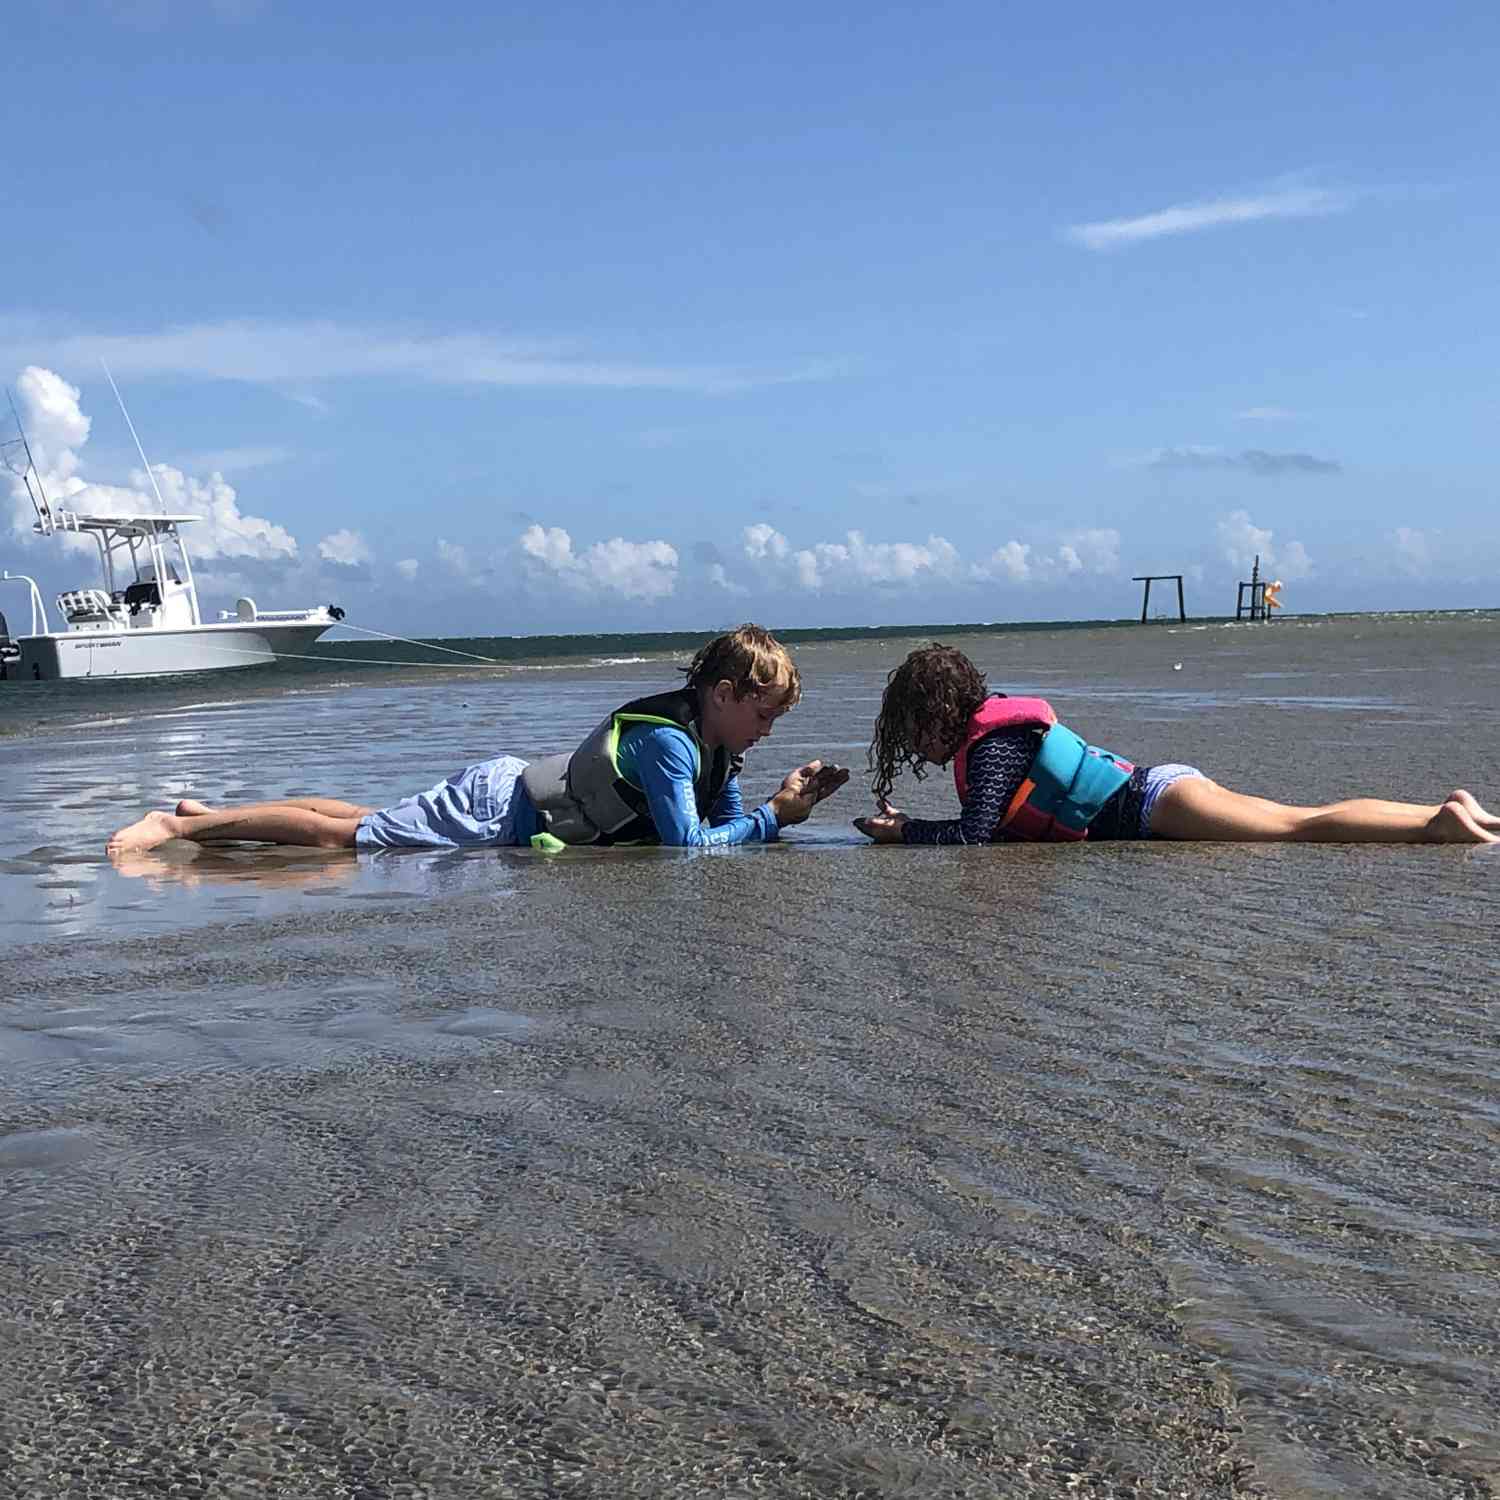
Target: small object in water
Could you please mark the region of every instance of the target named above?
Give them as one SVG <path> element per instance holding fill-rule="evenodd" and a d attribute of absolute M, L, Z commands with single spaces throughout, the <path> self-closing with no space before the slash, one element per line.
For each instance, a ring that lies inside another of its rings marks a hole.
<path fill-rule="evenodd" d="M 1172 670 L 1177 671 L 1182 671 L 1183 663 L 1179 661 L 1173 664 Z"/>

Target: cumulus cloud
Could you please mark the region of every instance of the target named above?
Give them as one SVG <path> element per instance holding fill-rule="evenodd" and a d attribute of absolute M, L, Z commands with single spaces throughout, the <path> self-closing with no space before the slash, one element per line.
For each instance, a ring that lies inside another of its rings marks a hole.
<path fill-rule="evenodd" d="M 204 522 L 189 528 L 187 533 L 193 556 L 207 560 L 245 558 L 266 561 L 296 558 L 298 545 L 290 531 L 266 519 L 244 514 L 239 507 L 236 490 L 217 472 L 200 480 L 166 463 L 151 464 L 151 472 L 169 512 L 199 514 Z M 155 509 L 142 492 L 134 509 L 147 510 Z M 146 489 L 147 475 L 133 471 L 131 481 Z"/>
<path fill-rule="evenodd" d="M 1065 535 L 1060 545 L 1058 556 L 1064 571 L 1109 575 L 1119 571 L 1120 532 L 1113 528 L 1098 528 L 1072 532 Z"/>
<path fill-rule="evenodd" d="M 418 560 L 414 558 L 405 558 L 397 561 L 394 566 L 397 572 L 404 578 L 409 581 L 415 578 L 420 566 Z"/>
<path fill-rule="evenodd" d="M 16 380 L 17 405 L 44 491 L 55 507 L 64 503 L 81 514 L 156 512 L 155 489 L 169 512 L 199 514 L 204 520 L 186 530 L 193 557 L 206 562 L 229 557 L 273 561 L 295 558 L 298 544 L 289 531 L 265 519 L 242 513 L 236 491 L 217 471 L 200 480 L 169 464 L 152 464 L 150 474 L 137 470 L 129 475 L 130 487 L 88 482 L 82 472 L 79 450 L 88 442 L 92 421 L 80 410 L 80 391 L 49 369 L 28 365 Z M 11 485 L 12 529 L 29 536 L 34 514 L 24 486 L 17 477 Z"/>
<path fill-rule="evenodd" d="M 959 569 L 959 555 L 953 545 L 943 537 L 931 535 L 923 542 L 871 542 L 859 530 L 850 530 L 840 542 L 819 542 L 795 550 L 784 534 L 764 522 L 744 529 L 742 535 L 745 555 L 764 574 L 809 591 L 839 590 L 870 586 L 899 587 L 933 579 L 954 577 Z"/>
<path fill-rule="evenodd" d="M 1211 447 L 1189 445 L 1154 450 L 1145 460 L 1146 467 L 1161 470 L 1207 469 L 1240 471 L 1259 477 L 1271 477 L 1289 474 L 1328 475 L 1343 472 L 1339 462 L 1300 452 L 1276 452 L 1259 449 L 1249 449 L 1233 452 Z"/>
<path fill-rule="evenodd" d="M 306 382 L 341 378 L 388 377 L 441 385 L 674 390 L 716 395 L 785 384 L 832 379 L 843 371 L 838 363 L 820 360 L 764 370 L 726 366 L 656 365 L 608 360 L 565 343 L 510 339 L 493 334 L 341 324 L 330 321 L 284 322 L 233 320 L 125 334 L 78 333 L 56 336 L 39 327 L 16 328 L 13 319 L 10 328 L 0 323 L 0 365 L 24 351 L 60 367 L 95 366 L 102 357 L 121 376 L 175 375 L 199 379 L 230 379 L 275 386 L 291 394 L 305 389 Z"/>
<path fill-rule="evenodd" d="M 1092 251 L 1106 251 L 1160 238 L 1271 219 L 1302 218 L 1334 214 L 1349 209 L 1356 199 L 1353 194 L 1293 183 L 1256 194 L 1218 197 L 1179 204 L 1135 216 L 1078 224 L 1065 230 L 1066 240 Z"/>
<path fill-rule="evenodd" d="M 1032 579 L 1031 545 L 1012 540 L 994 550 L 990 557 L 976 566 L 975 573 L 978 578 L 1005 578 L 1017 583 L 1025 583 Z"/>
<path fill-rule="evenodd" d="M 790 549 L 788 539 L 768 523 L 758 523 L 743 530 L 744 554 L 752 561 L 768 560 L 779 561 L 787 557 Z"/>
<path fill-rule="evenodd" d="M 679 556 L 674 546 L 662 540 L 635 542 L 618 537 L 595 543 L 581 552 L 575 552 L 571 536 L 565 529 L 534 524 L 521 533 L 517 544 L 523 560 L 535 575 L 558 581 L 584 592 L 606 592 L 626 599 L 650 602 L 672 595 L 676 585 Z"/>
<path fill-rule="evenodd" d="M 372 560 L 372 555 L 368 544 L 359 532 L 349 529 L 340 529 L 324 537 L 319 541 L 317 549 L 321 559 L 337 567 L 351 569 L 366 569 Z"/>
<path fill-rule="evenodd" d="M 980 581 L 1000 580 L 1021 584 L 1048 582 L 1083 573 L 1109 575 L 1119 572 L 1120 533 L 1113 528 L 1098 528 L 1065 533 L 1054 552 L 1039 551 L 1031 544 L 1012 539 L 973 566 L 970 576 Z"/>
<path fill-rule="evenodd" d="M 1258 555 L 1262 578 L 1274 573 L 1289 581 L 1309 577 L 1313 571 L 1312 561 L 1301 541 L 1292 540 L 1278 547 L 1271 529 L 1256 526 L 1246 510 L 1235 510 L 1217 523 L 1217 536 L 1223 557 L 1247 577 Z"/>

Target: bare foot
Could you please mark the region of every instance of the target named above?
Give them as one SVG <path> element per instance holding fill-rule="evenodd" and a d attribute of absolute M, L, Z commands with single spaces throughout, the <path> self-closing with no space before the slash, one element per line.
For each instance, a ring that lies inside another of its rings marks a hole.
<path fill-rule="evenodd" d="M 111 857 L 130 852 L 146 851 L 178 836 L 177 820 L 170 815 L 159 811 L 149 811 L 138 821 L 115 832 L 107 842 L 106 853 Z"/>
<path fill-rule="evenodd" d="M 1448 801 L 1455 802 L 1462 806 L 1478 826 L 1500 833 L 1500 817 L 1486 810 L 1471 793 L 1462 789 L 1458 789 L 1450 794 Z"/>
<path fill-rule="evenodd" d="M 1445 802 L 1426 827 L 1426 842 L 1461 843 L 1500 843 L 1500 835 L 1481 825 L 1463 802 L 1453 797 Z"/>
<path fill-rule="evenodd" d="M 196 799 L 184 798 L 178 802 L 175 810 L 178 817 L 195 817 L 209 815 L 213 810 L 210 806 Z"/>

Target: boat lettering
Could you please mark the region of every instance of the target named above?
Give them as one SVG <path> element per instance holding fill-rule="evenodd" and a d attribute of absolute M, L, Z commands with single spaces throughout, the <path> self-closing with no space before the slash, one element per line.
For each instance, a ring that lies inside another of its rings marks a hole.
<path fill-rule="evenodd" d="M 118 640 L 110 640 L 106 641 L 86 641 L 73 643 L 74 649 L 83 649 L 90 650 L 108 648 L 118 648 L 122 643 Z"/>

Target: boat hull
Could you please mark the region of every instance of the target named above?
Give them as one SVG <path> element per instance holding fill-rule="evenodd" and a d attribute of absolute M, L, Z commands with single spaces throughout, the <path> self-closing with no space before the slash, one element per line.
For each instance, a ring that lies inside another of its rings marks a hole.
<path fill-rule="evenodd" d="M 20 657 L 6 666 L 3 675 L 15 680 L 103 679 L 173 675 L 230 670 L 272 663 L 278 655 L 300 654 L 336 622 L 284 623 L 258 621 L 225 623 L 173 630 L 72 631 L 15 638 Z"/>

